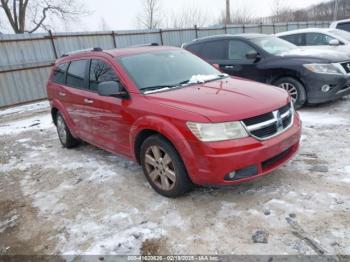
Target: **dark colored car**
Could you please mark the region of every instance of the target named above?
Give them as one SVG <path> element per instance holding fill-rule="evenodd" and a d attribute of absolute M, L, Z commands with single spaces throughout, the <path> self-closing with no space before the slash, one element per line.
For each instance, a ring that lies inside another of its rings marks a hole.
<path fill-rule="evenodd" d="M 180 196 L 189 190 L 193 184 L 204 185 L 230 185 L 248 181 L 268 173 L 282 165 L 296 153 L 301 135 L 301 123 L 298 115 L 294 110 L 290 98 L 286 92 L 277 88 L 250 81 L 228 77 L 203 60 L 183 49 L 167 47 L 145 47 L 104 51 L 98 49 L 71 54 L 57 60 L 47 85 L 47 91 L 53 120 L 57 128 L 59 139 L 64 147 L 69 148 L 76 146 L 81 139 L 110 152 L 123 155 L 141 164 L 147 180 L 158 193 L 170 197 Z"/>
<path fill-rule="evenodd" d="M 182 45 L 183 47 L 206 60 L 210 63 L 218 65 L 221 71 L 231 75 L 250 79 L 261 82 L 278 86 L 288 91 L 298 109 L 305 103 L 320 103 L 336 99 L 350 93 L 350 56 L 336 51 L 312 49 L 301 49 L 286 41 L 270 35 L 254 34 L 242 34 L 240 35 L 222 35 L 204 38 L 195 40 L 191 43 Z"/>

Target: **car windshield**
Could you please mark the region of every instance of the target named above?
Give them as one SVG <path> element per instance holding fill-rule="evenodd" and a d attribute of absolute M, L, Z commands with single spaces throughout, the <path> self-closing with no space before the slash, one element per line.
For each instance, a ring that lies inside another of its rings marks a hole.
<path fill-rule="evenodd" d="M 253 42 L 267 52 L 274 55 L 278 55 L 287 51 L 298 48 L 295 45 L 289 42 L 276 37 L 260 37 L 258 38 L 252 39 L 252 43 Z"/>
<path fill-rule="evenodd" d="M 337 29 L 333 29 L 335 30 L 332 30 L 329 32 L 336 36 L 340 37 L 348 41 L 350 41 L 350 33 L 346 31 Z"/>
<path fill-rule="evenodd" d="M 146 93 L 156 92 L 160 90 L 171 89 L 169 88 L 210 81 L 222 78 L 226 76 L 209 64 L 201 59 L 185 50 L 172 50 L 170 51 L 163 51 L 146 53 L 121 57 L 117 59 L 119 62 L 133 80 L 139 89 L 140 90 Z"/>

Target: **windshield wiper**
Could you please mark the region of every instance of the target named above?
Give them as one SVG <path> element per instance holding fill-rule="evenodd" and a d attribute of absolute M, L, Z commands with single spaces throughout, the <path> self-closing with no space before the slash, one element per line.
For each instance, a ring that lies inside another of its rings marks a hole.
<path fill-rule="evenodd" d="M 228 74 L 218 74 L 217 77 L 209 80 L 203 81 L 206 82 L 215 81 L 216 80 L 228 77 Z"/>
<path fill-rule="evenodd" d="M 176 84 L 166 85 L 160 85 L 144 87 L 139 90 L 146 91 L 151 91 L 159 89 L 167 88 L 171 89 L 170 88 L 178 87 L 186 84 L 190 82 L 190 80 L 186 80 L 182 81 Z"/>

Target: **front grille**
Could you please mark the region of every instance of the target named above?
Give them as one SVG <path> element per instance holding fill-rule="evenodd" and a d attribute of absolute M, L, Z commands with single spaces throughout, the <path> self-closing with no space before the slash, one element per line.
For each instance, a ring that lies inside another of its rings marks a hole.
<path fill-rule="evenodd" d="M 256 138 L 264 140 L 283 132 L 291 126 L 293 118 L 293 109 L 290 103 L 275 111 L 264 114 L 250 118 L 246 119 L 242 121 L 249 133 Z"/>
<path fill-rule="evenodd" d="M 342 68 L 343 67 L 346 72 L 346 73 L 350 73 L 350 62 L 344 62 L 346 63 L 341 63 Z"/>

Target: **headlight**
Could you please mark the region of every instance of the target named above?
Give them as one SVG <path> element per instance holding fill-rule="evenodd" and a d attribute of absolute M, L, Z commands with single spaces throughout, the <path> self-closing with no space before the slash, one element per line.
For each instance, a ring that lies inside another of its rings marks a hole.
<path fill-rule="evenodd" d="M 204 142 L 222 141 L 247 137 L 248 135 L 246 131 L 240 122 L 236 122 L 214 123 L 201 123 L 187 122 L 187 126 L 198 139 Z"/>
<path fill-rule="evenodd" d="M 304 64 L 303 66 L 309 70 L 316 73 L 331 74 L 343 74 L 337 67 L 332 64 Z"/>

